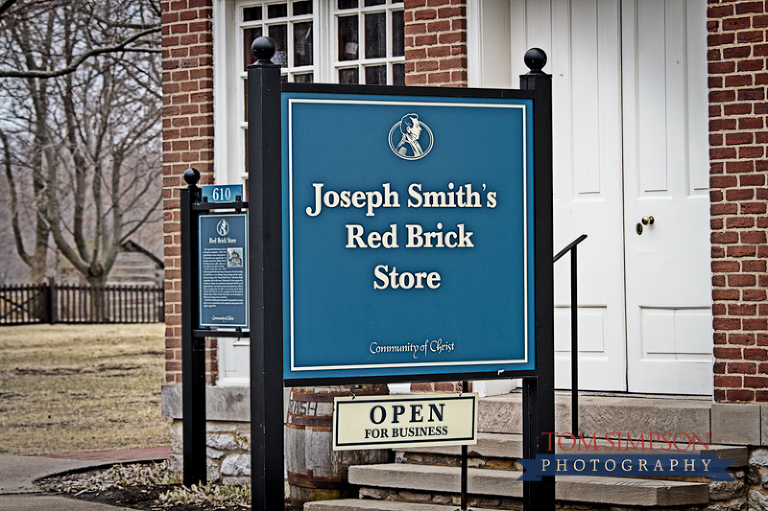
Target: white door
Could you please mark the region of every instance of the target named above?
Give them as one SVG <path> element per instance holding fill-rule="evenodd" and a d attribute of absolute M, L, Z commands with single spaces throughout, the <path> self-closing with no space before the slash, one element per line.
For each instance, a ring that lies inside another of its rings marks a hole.
<path fill-rule="evenodd" d="M 700 0 L 624 0 L 622 7 L 622 46 L 624 141 L 624 181 L 626 260 L 628 387 L 630 391 L 699 394 L 712 394 L 712 348 L 708 179 L 709 175 L 708 145 L 706 33 L 706 1 Z M 653 216 L 653 224 L 643 225 L 642 218 Z M 643 228 L 639 235 L 638 222 Z"/>
<path fill-rule="evenodd" d="M 710 310 L 706 68 L 706 0 L 511 0 L 509 16 L 512 77 L 526 72 L 521 57 L 528 47 L 544 48 L 550 59 L 544 70 L 553 75 L 555 250 L 583 234 L 589 237 L 579 248 L 579 385 L 580 389 L 665 393 L 710 394 L 712 389 Z M 570 315 L 569 264 L 566 256 L 555 267 L 556 386 L 570 388 Z M 654 223 L 636 235 L 636 225 L 645 216 L 654 216 Z M 485 68 L 480 77 L 494 74 Z"/>
<path fill-rule="evenodd" d="M 589 238 L 578 247 L 579 313 L 579 388 L 597 390 L 626 390 L 626 350 L 624 316 L 624 255 L 622 209 L 621 73 L 619 0 L 575 0 L 569 1 L 513 0 L 511 8 L 513 75 L 526 73 L 521 57 L 528 47 L 541 47 L 550 57 L 545 70 L 553 75 L 553 111 L 555 252 L 584 233 Z M 555 264 L 555 307 L 556 383 L 558 388 L 570 388 L 570 264 L 568 255 Z"/>

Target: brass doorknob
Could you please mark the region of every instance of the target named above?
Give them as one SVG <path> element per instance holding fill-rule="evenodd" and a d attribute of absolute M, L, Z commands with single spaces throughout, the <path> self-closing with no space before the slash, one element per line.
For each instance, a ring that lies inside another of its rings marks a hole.
<path fill-rule="evenodd" d="M 643 231 L 643 225 L 652 225 L 654 222 L 654 217 L 652 216 L 645 216 L 641 218 L 641 223 L 637 223 L 636 226 L 636 232 L 638 235 L 642 235 Z"/>

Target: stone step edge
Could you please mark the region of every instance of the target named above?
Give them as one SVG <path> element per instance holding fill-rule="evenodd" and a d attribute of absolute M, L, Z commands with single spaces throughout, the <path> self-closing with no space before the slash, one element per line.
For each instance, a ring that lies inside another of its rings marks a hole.
<path fill-rule="evenodd" d="M 653 398 L 628 395 L 587 395 L 581 394 L 579 400 L 579 419 L 580 429 L 590 434 L 594 433 L 603 434 L 609 431 L 635 432 L 652 431 L 685 431 L 703 436 L 711 431 L 711 420 L 712 402 L 701 399 L 687 399 L 681 396 L 674 396 L 663 398 Z M 488 432 L 522 433 L 522 392 L 515 391 L 509 394 L 480 398 L 478 426 L 479 431 Z M 558 392 L 555 397 L 555 431 L 565 432 L 571 430 L 571 410 L 570 393 L 564 394 Z"/>
<path fill-rule="evenodd" d="M 473 456 L 504 458 L 520 458 L 522 454 L 522 434 L 494 433 L 478 433 L 478 444 L 468 445 L 468 455 Z M 702 449 L 694 451 L 703 454 L 715 454 L 718 459 L 733 459 L 732 467 L 743 467 L 748 465 L 748 449 L 744 446 L 718 445 L 710 444 L 709 449 Z M 436 455 L 457 456 L 461 455 L 461 446 L 416 447 L 393 448 L 394 452 L 434 454 Z M 633 450 L 594 450 L 588 451 L 580 451 L 589 454 L 674 454 L 679 452 L 659 449 Z M 556 448 L 556 453 L 573 454 L 579 452 L 575 450 L 568 451 Z M 597 444 L 601 447 L 609 447 L 610 443 L 605 440 L 598 440 Z M 693 451 L 679 451 L 689 454 Z"/>
<path fill-rule="evenodd" d="M 458 505 L 425 504 L 421 503 L 401 502 L 364 499 L 342 499 L 338 500 L 332 500 L 308 502 L 304 504 L 304 511 L 455 511 Z M 472 511 L 499 511 L 498 509 L 480 508 L 472 506 Z"/>
<path fill-rule="evenodd" d="M 556 497 L 558 501 L 643 506 L 668 506 L 706 504 L 709 500 L 709 483 L 649 479 L 612 477 L 575 476 L 571 477 L 559 477 L 556 481 Z M 423 491 L 442 493 L 460 493 L 460 469 L 456 467 L 396 463 L 392 464 L 351 466 L 349 470 L 349 482 L 362 487 L 387 488 L 400 490 Z M 523 483 L 516 480 L 522 472 L 497 470 L 474 469 L 470 468 L 468 472 L 468 492 L 473 495 L 484 495 L 502 497 L 523 498 Z"/>

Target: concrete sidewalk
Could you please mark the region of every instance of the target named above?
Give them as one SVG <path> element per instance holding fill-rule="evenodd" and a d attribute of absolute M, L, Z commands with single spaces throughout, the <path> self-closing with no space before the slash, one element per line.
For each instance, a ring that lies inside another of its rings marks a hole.
<path fill-rule="evenodd" d="M 44 493 L 34 484 L 36 480 L 62 473 L 123 463 L 166 459 L 172 453 L 168 447 L 145 449 L 90 452 L 43 456 L 0 456 L 0 511 L 114 511 L 129 509 L 73 499 Z"/>

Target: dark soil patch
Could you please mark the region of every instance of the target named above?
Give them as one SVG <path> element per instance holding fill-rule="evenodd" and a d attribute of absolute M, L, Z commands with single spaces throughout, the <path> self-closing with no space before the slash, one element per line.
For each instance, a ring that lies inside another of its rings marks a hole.
<path fill-rule="evenodd" d="M 77 367 L 55 367 L 53 368 L 15 368 L 14 370 L 17 376 L 64 376 L 82 374 L 93 371 Z"/>
<path fill-rule="evenodd" d="M 201 504 L 177 504 L 169 505 L 160 503 L 159 495 L 181 485 L 158 486 L 126 487 L 122 489 L 113 489 L 92 493 L 85 493 L 75 496 L 70 494 L 65 496 L 84 500 L 139 510 L 152 511 L 243 511 L 250 510 L 251 506 L 216 506 Z M 286 502 L 284 511 L 292 511 L 290 505 Z"/>
<path fill-rule="evenodd" d="M 65 496 L 84 500 L 139 510 L 152 511 L 240 511 L 249 510 L 251 507 L 239 506 L 213 506 L 202 504 L 181 504 L 167 505 L 160 503 L 159 495 L 181 485 L 163 485 L 161 486 L 130 486 L 119 489 L 110 489 Z"/>

